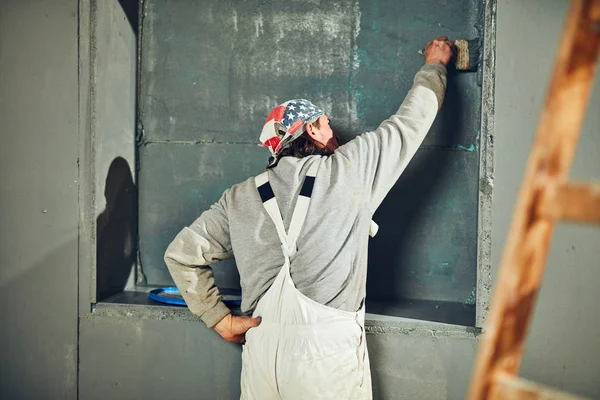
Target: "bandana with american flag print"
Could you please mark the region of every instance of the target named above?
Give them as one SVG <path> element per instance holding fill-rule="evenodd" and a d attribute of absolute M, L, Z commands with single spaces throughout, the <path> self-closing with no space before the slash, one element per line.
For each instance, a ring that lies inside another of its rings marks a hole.
<path fill-rule="evenodd" d="M 294 140 L 304 133 L 306 123 L 312 123 L 325 113 L 309 101 L 304 99 L 294 99 L 286 102 L 274 108 L 267 117 L 260 136 L 260 140 L 263 145 L 268 148 L 272 155 L 273 159 Z"/>

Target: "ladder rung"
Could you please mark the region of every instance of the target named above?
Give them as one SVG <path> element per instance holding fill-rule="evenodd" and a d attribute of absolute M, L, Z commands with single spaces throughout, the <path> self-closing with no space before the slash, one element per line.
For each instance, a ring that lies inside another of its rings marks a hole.
<path fill-rule="evenodd" d="M 593 222 L 600 223 L 600 184 L 578 184 L 566 183 L 557 185 L 548 185 L 540 202 L 538 210 L 539 214 L 550 218 L 576 222 Z"/>
<path fill-rule="evenodd" d="M 513 376 L 506 374 L 500 374 L 493 384 L 491 392 L 492 394 L 491 399 L 538 400 L 584 400 L 584 398 L 570 394 L 526 380 L 517 376 Z"/>

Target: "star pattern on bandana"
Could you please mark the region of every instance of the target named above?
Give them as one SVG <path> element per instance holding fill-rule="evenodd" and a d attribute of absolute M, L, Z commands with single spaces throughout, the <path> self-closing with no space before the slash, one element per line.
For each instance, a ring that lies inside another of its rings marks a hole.
<path fill-rule="evenodd" d="M 284 115 L 282 119 L 282 125 L 288 130 L 299 118 L 304 120 L 321 111 L 317 108 L 311 103 L 307 101 L 303 100 L 290 100 L 286 105 L 286 109 Z"/>

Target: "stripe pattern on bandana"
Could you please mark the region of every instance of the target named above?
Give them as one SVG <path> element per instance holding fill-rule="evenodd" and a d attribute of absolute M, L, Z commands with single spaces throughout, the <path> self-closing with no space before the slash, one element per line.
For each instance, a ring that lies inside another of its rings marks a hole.
<path fill-rule="evenodd" d="M 275 160 L 278 154 L 290 144 L 294 140 L 304 133 L 306 123 L 313 122 L 325 113 L 307 99 L 294 99 L 286 102 L 274 108 L 267 117 L 260 136 L 260 140 L 263 145 L 268 148 Z"/>

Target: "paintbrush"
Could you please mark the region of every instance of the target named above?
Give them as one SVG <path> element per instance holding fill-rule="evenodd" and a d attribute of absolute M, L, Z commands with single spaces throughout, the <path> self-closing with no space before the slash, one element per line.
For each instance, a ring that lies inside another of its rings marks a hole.
<path fill-rule="evenodd" d="M 455 53 L 453 58 L 456 66 L 456 69 L 462 71 L 477 71 L 479 65 L 481 61 L 481 42 L 479 38 L 469 40 L 459 39 L 454 42 Z M 422 49 L 417 52 L 422 55 L 425 55 L 425 49 Z"/>

